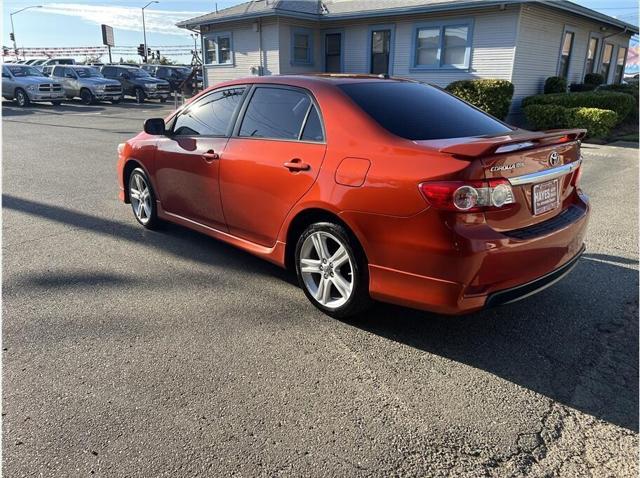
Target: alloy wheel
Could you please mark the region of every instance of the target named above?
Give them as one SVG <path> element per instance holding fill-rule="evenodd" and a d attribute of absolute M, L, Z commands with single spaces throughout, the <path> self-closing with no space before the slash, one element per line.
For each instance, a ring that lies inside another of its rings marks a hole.
<path fill-rule="evenodd" d="M 351 297 L 354 287 L 354 280 L 353 267 L 354 259 L 350 257 L 348 250 L 339 238 L 327 232 L 317 231 L 307 237 L 301 247 L 299 258 L 299 267 L 304 285 L 317 302 L 326 308 L 335 309 L 344 305 Z"/>
<path fill-rule="evenodd" d="M 26 93 L 25 93 L 21 90 L 20 90 L 16 92 L 16 99 L 19 106 L 22 107 L 26 106 L 27 102 L 27 98 Z"/>
<path fill-rule="evenodd" d="M 145 225 L 150 221 L 152 214 L 151 192 L 146 180 L 140 173 L 135 173 L 130 177 L 129 195 L 133 211 L 139 222 Z"/>

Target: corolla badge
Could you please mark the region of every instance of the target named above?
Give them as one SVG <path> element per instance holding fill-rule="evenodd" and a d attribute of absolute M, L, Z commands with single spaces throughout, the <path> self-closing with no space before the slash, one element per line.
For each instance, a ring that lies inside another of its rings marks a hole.
<path fill-rule="evenodd" d="M 510 171 L 519 168 L 524 167 L 524 162 L 518 162 L 516 163 L 498 166 L 494 166 L 490 168 L 490 171 L 493 172 L 506 171 Z"/>
<path fill-rule="evenodd" d="M 549 165 L 552 166 L 556 166 L 560 164 L 561 160 L 560 155 L 555 151 L 554 151 L 550 154 L 549 159 Z"/>

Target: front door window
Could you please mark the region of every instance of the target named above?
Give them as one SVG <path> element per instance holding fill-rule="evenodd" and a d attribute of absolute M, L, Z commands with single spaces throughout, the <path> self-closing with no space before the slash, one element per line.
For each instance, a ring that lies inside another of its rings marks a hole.
<path fill-rule="evenodd" d="M 389 75 L 389 66 L 391 42 L 391 30 L 386 29 L 384 30 L 380 30 L 372 31 L 371 38 L 371 64 L 370 73 L 375 74 L 380 74 Z"/>

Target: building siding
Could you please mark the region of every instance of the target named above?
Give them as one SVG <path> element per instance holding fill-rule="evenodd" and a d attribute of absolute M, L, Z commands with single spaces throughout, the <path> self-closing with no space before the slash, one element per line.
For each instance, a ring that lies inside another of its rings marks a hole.
<path fill-rule="evenodd" d="M 536 5 L 524 5 L 521 10 L 520 25 L 513 70 L 513 81 L 515 88 L 512 112 L 518 113 L 522 98 L 543 92 L 544 83 L 547 77 L 557 76 L 562 38 L 566 27 L 575 33 L 574 44 L 569 64 L 568 83 L 583 83 L 588 42 L 591 33 L 607 36 L 615 32 L 614 27 L 609 27 L 604 33 L 600 29 L 602 24 L 554 9 Z M 608 38 L 604 41 L 614 45 L 611 73 L 608 82 L 612 82 L 615 68 L 615 61 L 619 47 L 628 47 L 630 34 L 618 34 Z M 602 40 L 599 48 L 602 49 Z"/>
<path fill-rule="evenodd" d="M 205 65 L 207 87 L 221 82 L 254 75 L 251 70 L 260 66 L 260 33 L 254 30 L 253 23 L 241 22 L 220 27 L 203 32 L 203 37 L 220 32 L 232 32 L 233 57 L 234 61 L 233 65 Z M 279 26 L 277 20 L 262 21 L 262 55 L 263 73 L 268 74 L 280 74 L 279 47 Z"/>

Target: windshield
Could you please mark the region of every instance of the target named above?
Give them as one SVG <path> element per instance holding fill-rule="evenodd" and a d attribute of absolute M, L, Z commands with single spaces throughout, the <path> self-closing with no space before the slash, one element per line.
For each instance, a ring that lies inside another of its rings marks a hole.
<path fill-rule="evenodd" d="M 192 70 L 189 68 L 178 68 L 177 70 L 181 76 L 186 76 L 190 75 Z"/>
<path fill-rule="evenodd" d="M 88 78 L 92 77 L 103 78 L 103 75 L 95 69 L 93 68 L 76 68 L 78 69 L 74 69 L 78 77 L 83 78 Z"/>
<path fill-rule="evenodd" d="M 438 88 L 421 83 L 393 81 L 374 81 L 339 85 L 340 89 L 350 97 L 359 107 L 384 128 L 395 135 L 411 140 L 428 140 L 475 136 L 507 134 L 513 131 L 507 125 Z"/>
<path fill-rule="evenodd" d="M 25 65 L 6 65 L 10 72 L 16 77 L 27 77 L 29 76 L 42 77 L 44 74 L 37 69 L 33 67 Z"/>
<path fill-rule="evenodd" d="M 130 69 L 132 70 L 127 70 L 127 71 L 131 77 L 142 77 L 146 78 L 151 76 L 148 72 L 142 69 Z"/>

